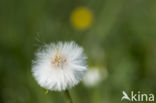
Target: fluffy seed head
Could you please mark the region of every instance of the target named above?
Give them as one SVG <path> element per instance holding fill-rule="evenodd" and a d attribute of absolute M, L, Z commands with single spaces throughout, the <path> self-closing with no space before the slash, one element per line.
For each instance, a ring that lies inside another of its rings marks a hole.
<path fill-rule="evenodd" d="M 61 42 L 55 43 L 57 44 L 52 43 L 41 48 L 36 52 L 36 57 L 33 61 L 32 71 L 35 78 L 40 86 L 50 90 L 58 91 L 65 90 L 74 86 L 79 83 L 79 82 L 83 77 L 84 74 L 87 69 L 86 61 L 86 57 L 83 52 L 83 48 L 79 46 L 74 42 L 67 42 L 63 43 Z"/>
<path fill-rule="evenodd" d="M 83 82 L 85 86 L 89 87 L 93 87 L 99 84 L 104 80 L 107 79 L 108 74 L 107 69 L 103 67 L 104 68 L 92 67 L 86 72 L 86 73 L 83 79 Z"/>

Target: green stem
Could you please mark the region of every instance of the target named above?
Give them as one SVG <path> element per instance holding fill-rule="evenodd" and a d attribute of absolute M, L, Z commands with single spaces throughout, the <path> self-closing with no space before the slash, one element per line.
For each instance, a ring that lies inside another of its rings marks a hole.
<path fill-rule="evenodd" d="M 72 99 L 68 90 L 65 90 L 64 92 L 67 100 L 68 102 L 69 103 L 73 103 L 72 100 Z"/>

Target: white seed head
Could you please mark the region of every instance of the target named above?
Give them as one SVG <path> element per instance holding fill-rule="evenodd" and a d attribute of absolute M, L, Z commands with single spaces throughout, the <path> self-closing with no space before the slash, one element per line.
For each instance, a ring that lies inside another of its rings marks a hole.
<path fill-rule="evenodd" d="M 34 59 L 32 69 L 33 75 L 37 81 L 40 86 L 45 88 L 49 90 L 60 91 L 65 90 L 74 86 L 79 83 L 79 82 L 83 77 L 84 74 L 87 69 L 86 61 L 86 57 L 83 52 L 83 49 L 74 42 L 67 42 L 63 43 L 61 42 L 56 43 L 58 44 L 54 44 L 52 43 L 48 45 L 46 45 L 42 48 L 37 51 L 36 54 L 36 58 Z"/>
<path fill-rule="evenodd" d="M 84 85 L 88 87 L 92 87 L 97 85 L 103 80 L 107 78 L 107 74 L 108 74 L 106 69 L 103 68 L 102 70 L 98 68 L 94 67 L 93 67 L 89 69 L 86 73 L 83 79 L 83 81 Z"/>

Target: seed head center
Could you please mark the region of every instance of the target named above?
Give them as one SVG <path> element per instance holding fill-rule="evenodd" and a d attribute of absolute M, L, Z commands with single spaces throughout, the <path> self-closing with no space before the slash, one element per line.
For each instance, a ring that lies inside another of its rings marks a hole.
<path fill-rule="evenodd" d="M 62 68 L 65 64 L 67 60 L 66 59 L 62 54 L 56 54 L 53 59 L 52 62 L 52 64 L 56 67 L 61 67 Z"/>

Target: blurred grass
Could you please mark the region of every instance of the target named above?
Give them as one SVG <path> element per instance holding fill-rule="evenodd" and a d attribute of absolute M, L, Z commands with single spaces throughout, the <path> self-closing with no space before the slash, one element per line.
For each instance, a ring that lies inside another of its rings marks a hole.
<path fill-rule="evenodd" d="M 39 47 L 45 43 L 60 41 L 74 40 L 78 43 L 83 46 L 88 57 L 88 62 L 89 66 L 97 65 L 107 67 L 109 74 L 107 79 L 97 86 L 93 88 L 87 88 L 80 84 L 72 89 L 71 92 L 74 103 L 113 103 L 120 102 L 122 90 L 132 91 L 142 91 L 146 93 L 156 93 L 156 47 L 155 49 L 156 41 L 156 0 L 117 0 L 119 1 L 111 0 L 87 0 L 83 1 L 77 0 L 74 1 L 70 0 L 65 1 L 61 0 L 0 0 L 0 103 L 32 103 L 36 102 L 39 103 L 61 103 L 66 102 L 63 93 L 55 92 L 51 92 L 47 95 L 43 94 L 45 90 L 38 85 L 32 76 L 31 71 L 31 61 L 34 56 L 34 51 Z M 80 6 L 85 6 L 91 9 L 94 15 L 94 21 L 92 26 L 88 29 L 83 31 L 79 31 L 72 27 L 69 20 L 71 11 Z"/>

